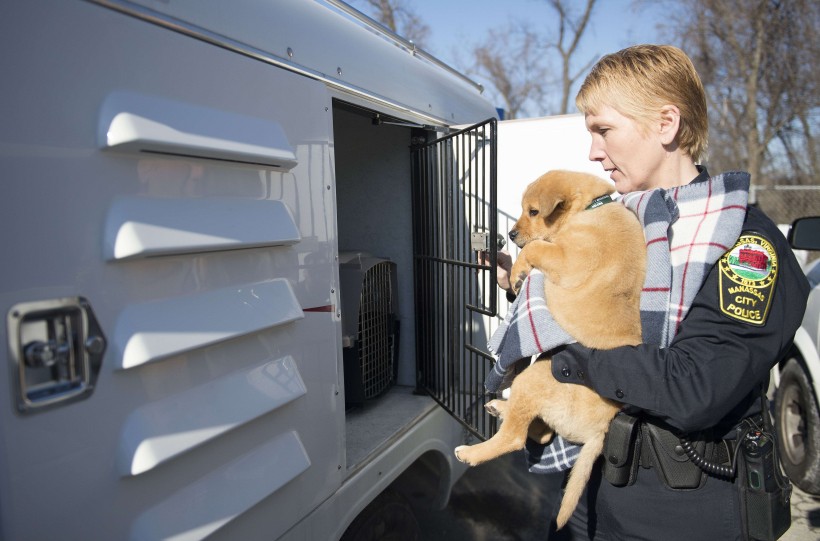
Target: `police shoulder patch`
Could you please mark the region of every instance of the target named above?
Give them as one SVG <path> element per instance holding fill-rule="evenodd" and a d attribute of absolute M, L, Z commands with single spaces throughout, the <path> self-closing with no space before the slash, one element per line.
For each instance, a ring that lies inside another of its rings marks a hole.
<path fill-rule="evenodd" d="M 778 272 L 778 263 L 777 254 L 771 242 L 761 235 L 753 232 L 743 232 L 734 247 L 719 260 L 719 280 L 720 310 L 728 317 L 754 325 L 764 325 L 768 317 Z"/>

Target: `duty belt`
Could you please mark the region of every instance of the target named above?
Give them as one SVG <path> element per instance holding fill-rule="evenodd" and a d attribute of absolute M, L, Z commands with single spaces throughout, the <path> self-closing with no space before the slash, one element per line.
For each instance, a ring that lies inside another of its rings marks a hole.
<path fill-rule="evenodd" d="M 691 460 L 682 445 L 680 436 L 669 428 L 659 423 L 620 413 L 611 423 L 605 446 L 605 455 L 604 477 L 614 486 L 624 486 L 634 484 L 638 466 L 655 470 L 661 482 L 669 488 L 682 490 L 700 488 L 709 475 Z M 727 465 L 731 464 L 734 451 L 734 440 L 724 440 L 712 438 L 709 430 L 692 436 L 689 440 L 693 449 L 697 455 L 710 462 Z"/>

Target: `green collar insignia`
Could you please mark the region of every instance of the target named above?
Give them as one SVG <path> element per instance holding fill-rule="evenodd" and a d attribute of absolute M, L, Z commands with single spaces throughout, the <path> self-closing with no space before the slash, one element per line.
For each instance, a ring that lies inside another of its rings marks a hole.
<path fill-rule="evenodd" d="M 589 210 L 597 208 L 605 204 L 613 202 L 613 200 L 610 195 L 605 195 L 599 197 L 595 199 L 587 206 L 585 210 Z"/>

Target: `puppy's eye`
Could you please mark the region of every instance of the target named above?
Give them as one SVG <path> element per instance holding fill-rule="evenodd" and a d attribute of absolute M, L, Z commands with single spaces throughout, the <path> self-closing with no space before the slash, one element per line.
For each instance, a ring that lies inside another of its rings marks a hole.
<path fill-rule="evenodd" d="M 529 214 L 530 217 L 534 217 L 538 215 L 539 213 L 538 209 L 530 209 Z"/>

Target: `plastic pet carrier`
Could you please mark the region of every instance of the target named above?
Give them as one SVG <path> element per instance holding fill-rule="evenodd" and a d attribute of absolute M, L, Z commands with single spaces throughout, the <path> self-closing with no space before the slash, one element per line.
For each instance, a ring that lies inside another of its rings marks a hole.
<path fill-rule="evenodd" d="M 396 264 L 387 259 L 377 258 L 363 252 L 349 252 L 340 254 L 340 272 L 342 316 L 343 353 L 346 407 L 357 406 L 382 394 L 395 384 L 397 376 L 397 360 L 399 331 L 396 280 Z"/>

